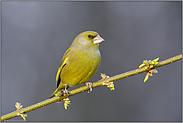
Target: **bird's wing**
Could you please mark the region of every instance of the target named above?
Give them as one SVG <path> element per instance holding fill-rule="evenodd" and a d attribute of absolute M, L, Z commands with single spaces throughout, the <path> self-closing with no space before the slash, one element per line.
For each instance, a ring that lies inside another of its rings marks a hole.
<path fill-rule="evenodd" d="M 73 49 L 71 48 L 69 48 L 65 53 L 63 57 L 62 61 L 58 69 L 56 76 L 57 87 L 58 87 L 61 81 L 60 75 L 63 68 L 67 63 L 67 62 L 69 58 L 68 56 L 67 58 L 67 54 Z"/>

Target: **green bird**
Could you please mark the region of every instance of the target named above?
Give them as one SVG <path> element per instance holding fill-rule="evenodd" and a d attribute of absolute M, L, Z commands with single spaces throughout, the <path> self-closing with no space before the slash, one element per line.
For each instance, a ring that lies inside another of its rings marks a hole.
<path fill-rule="evenodd" d="M 57 88 L 51 96 L 50 98 L 55 96 L 60 90 L 65 89 L 65 90 L 69 87 L 75 86 L 78 85 L 85 83 L 86 85 L 90 87 L 90 93 L 92 90 L 92 83 L 86 82 L 87 81 L 94 75 L 100 65 L 101 57 L 99 49 L 99 43 L 103 42 L 105 40 L 104 39 L 100 37 L 100 36 L 97 32 L 91 31 L 86 31 L 81 33 L 74 39 L 74 40 L 69 48 L 65 53 L 63 57 L 60 65 L 57 72 L 56 76 Z"/>

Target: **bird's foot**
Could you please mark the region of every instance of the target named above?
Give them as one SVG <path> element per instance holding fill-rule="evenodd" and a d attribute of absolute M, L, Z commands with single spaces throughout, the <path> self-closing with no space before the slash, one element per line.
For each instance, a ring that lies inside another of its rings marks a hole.
<path fill-rule="evenodd" d="M 63 96 L 67 96 L 71 93 L 67 90 L 67 84 L 63 84 L 65 85 L 65 89 L 63 89 L 61 90 L 63 94 Z"/>
<path fill-rule="evenodd" d="M 61 91 L 63 96 L 67 96 L 71 93 L 66 89 L 62 89 Z"/>
<path fill-rule="evenodd" d="M 92 83 L 90 82 L 85 82 L 85 84 L 86 84 L 88 89 L 88 93 L 91 93 L 92 91 Z"/>

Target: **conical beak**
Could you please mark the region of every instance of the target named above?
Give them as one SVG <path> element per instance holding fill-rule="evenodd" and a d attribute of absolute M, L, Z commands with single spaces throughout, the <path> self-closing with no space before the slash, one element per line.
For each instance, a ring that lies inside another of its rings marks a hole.
<path fill-rule="evenodd" d="M 93 39 L 94 44 L 98 44 L 104 41 L 104 39 L 98 35 Z"/>

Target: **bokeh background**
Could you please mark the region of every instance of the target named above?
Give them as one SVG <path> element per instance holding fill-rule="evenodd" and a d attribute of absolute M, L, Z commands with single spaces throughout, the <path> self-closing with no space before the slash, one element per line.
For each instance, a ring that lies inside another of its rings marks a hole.
<path fill-rule="evenodd" d="M 2 22 L 1 63 L 1 111 L 2 115 L 9 113 L 16 110 L 14 106 L 15 102 L 21 102 L 24 107 L 26 107 L 49 98 L 56 88 L 55 77 L 56 72 L 64 53 L 70 45 L 75 37 L 81 32 L 88 30 L 96 30 L 106 41 L 100 44 L 100 49 L 102 56 L 101 64 L 96 74 L 89 81 L 94 82 L 100 79 L 100 73 L 105 73 L 110 76 L 137 69 L 144 59 L 153 59 L 159 57 L 160 61 L 181 54 L 181 29 L 182 3 L 181 2 L 4 2 L 2 4 Z M 120 80 L 115 82 L 115 91 L 110 91 L 106 86 L 102 87 L 94 88 L 91 94 L 84 92 L 69 98 L 72 103 L 66 111 L 63 106 L 63 102 L 52 104 L 28 113 L 27 121 L 165 121 L 181 121 L 182 112 L 181 101 L 181 60 L 157 69 L 159 73 L 152 76 L 145 84 L 143 81 L 145 73 Z M 21 121 L 21 117 L 11 119 L 11 121 Z M 68 88 L 70 90 L 75 88 Z"/>

